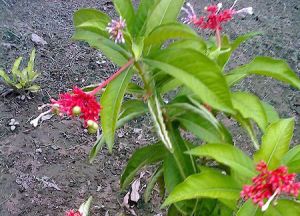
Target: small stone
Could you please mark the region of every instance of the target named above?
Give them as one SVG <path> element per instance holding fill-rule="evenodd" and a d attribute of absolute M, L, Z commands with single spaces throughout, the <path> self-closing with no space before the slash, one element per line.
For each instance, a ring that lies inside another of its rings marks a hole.
<path fill-rule="evenodd" d="M 23 95 L 19 98 L 23 101 L 24 101 L 26 97 L 27 96 Z"/>
<path fill-rule="evenodd" d="M 51 145 L 51 148 L 55 150 L 57 150 L 61 148 L 55 145 Z"/>
<path fill-rule="evenodd" d="M 40 148 L 39 148 L 35 150 L 37 154 L 38 153 L 41 154 L 42 153 L 42 149 Z"/>
<path fill-rule="evenodd" d="M 13 125 L 10 127 L 11 131 L 14 131 L 16 128 L 17 127 Z"/>
<path fill-rule="evenodd" d="M 15 121 L 15 119 L 11 119 L 9 125 L 10 126 L 14 125 Z"/>

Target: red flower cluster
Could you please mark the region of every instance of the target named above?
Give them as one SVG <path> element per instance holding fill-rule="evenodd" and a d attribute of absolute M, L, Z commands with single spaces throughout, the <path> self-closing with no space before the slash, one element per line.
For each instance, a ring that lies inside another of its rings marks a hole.
<path fill-rule="evenodd" d="M 222 26 L 221 25 L 231 20 L 235 14 L 241 14 L 239 13 L 246 14 L 253 14 L 252 7 L 244 8 L 240 10 L 237 11 L 233 9 L 234 5 L 229 9 L 226 9 L 221 11 L 222 5 L 222 3 L 205 7 L 205 11 L 209 14 L 206 16 L 200 16 L 198 19 L 191 4 L 187 3 L 188 8 L 181 8 L 187 13 L 187 17 L 183 19 L 185 23 L 192 23 L 198 27 L 204 29 L 209 29 L 217 31 L 218 30 L 222 30 Z"/>
<path fill-rule="evenodd" d="M 295 182 L 296 178 L 296 173 L 289 174 L 286 166 L 282 166 L 272 171 L 268 170 L 267 164 L 263 161 L 262 161 L 257 165 L 256 170 L 260 172 L 260 174 L 252 179 L 253 184 L 244 186 L 240 196 L 246 199 L 246 200 L 250 198 L 253 202 L 261 207 L 264 205 L 264 200 L 270 198 L 272 199 L 278 196 L 282 193 L 293 196 L 297 197 L 300 189 L 300 182 Z"/>
<path fill-rule="evenodd" d="M 226 9 L 222 11 L 220 11 L 220 6 L 218 7 L 217 5 L 214 5 L 206 7 L 206 10 L 208 14 L 207 17 L 201 16 L 199 18 L 196 22 L 194 22 L 195 25 L 203 29 L 220 30 L 222 30 L 221 24 L 225 23 L 231 20 L 232 19 L 235 12 L 234 10 L 230 9 Z"/>
<path fill-rule="evenodd" d="M 64 113 L 70 116 L 77 116 L 77 115 L 82 119 L 84 119 L 85 125 L 86 127 L 89 120 L 91 120 L 94 122 L 98 122 L 99 118 L 99 115 L 101 108 L 100 104 L 97 102 L 95 96 L 91 94 L 85 92 L 81 89 L 77 87 L 74 87 L 72 93 L 68 93 L 60 94 L 58 100 L 51 99 L 52 105 L 53 111 L 59 110 L 59 113 Z"/>
<path fill-rule="evenodd" d="M 72 210 L 70 210 L 66 212 L 65 215 L 66 216 L 82 216 L 82 214 L 78 211 Z"/>

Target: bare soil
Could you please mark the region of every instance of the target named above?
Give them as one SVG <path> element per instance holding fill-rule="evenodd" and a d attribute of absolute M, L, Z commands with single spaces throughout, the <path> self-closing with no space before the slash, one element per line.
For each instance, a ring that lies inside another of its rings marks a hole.
<path fill-rule="evenodd" d="M 73 32 L 72 15 L 77 9 L 85 7 L 96 8 L 105 11 L 114 16 L 113 6 L 110 0 L 74 0 L 70 1 L 58 0 L 0 0 L 0 67 L 9 70 L 13 62 L 18 56 L 28 55 L 34 46 L 37 51 L 36 68 L 41 74 L 38 82 L 43 89 L 39 92 L 23 99 L 14 94 L 0 98 L 0 216 L 13 216 L 26 215 L 30 216 L 53 215 L 63 215 L 65 210 L 78 207 L 89 195 L 93 195 L 92 215 L 116 215 L 127 214 L 120 204 L 125 193 L 119 193 L 119 176 L 133 150 L 154 140 L 149 121 L 141 118 L 136 120 L 118 132 L 116 143 L 113 154 L 109 154 L 104 148 L 92 165 L 87 162 L 87 155 L 97 137 L 86 134 L 79 122 L 55 117 L 34 128 L 29 124 L 30 120 L 38 115 L 37 107 L 48 102 L 50 97 L 55 97 L 61 92 L 65 92 L 75 85 L 82 86 L 100 82 L 111 74 L 116 68 L 104 55 L 82 43 L 70 40 Z M 234 55 L 234 59 L 228 68 L 247 62 L 256 55 L 266 55 L 285 59 L 299 75 L 300 43 L 299 31 L 300 23 L 299 0 L 284 1 L 262 0 L 252 0 L 244 1 L 240 0 L 237 7 L 254 6 L 255 15 L 243 19 L 238 18 L 226 26 L 225 31 L 233 38 L 240 34 L 252 31 L 263 31 L 263 35 L 259 36 L 244 44 Z M 271 79 L 250 77 L 237 86 L 237 88 L 255 93 L 261 98 L 275 106 L 282 117 L 294 116 L 296 120 L 295 136 L 292 143 L 300 143 L 300 96 L 299 91 Z M 145 204 L 141 201 L 135 209 L 139 215 L 155 215 L 160 213 L 159 206 L 160 198 L 156 195 L 151 204 Z M 248 138 L 237 129 L 237 125 L 231 124 L 232 131 L 236 136 L 236 142 L 247 152 L 251 154 Z M 32 33 L 37 34 L 45 39 L 49 44 L 42 46 L 34 45 L 30 38 Z M 211 1 L 191 1 L 199 12 Z M 12 117 L 21 123 L 15 130 L 11 131 L 8 125 Z M 0 86 L 0 92 L 5 90 L 4 86 Z M 229 5 L 228 0 L 222 3 Z"/>

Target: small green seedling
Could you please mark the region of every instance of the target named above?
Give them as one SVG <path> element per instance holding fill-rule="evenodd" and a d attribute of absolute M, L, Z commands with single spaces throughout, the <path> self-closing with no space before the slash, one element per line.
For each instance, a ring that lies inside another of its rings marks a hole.
<path fill-rule="evenodd" d="M 31 53 L 29 61 L 26 67 L 22 70 L 20 70 L 20 64 L 22 60 L 22 57 L 17 58 L 14 63 L 10 74 L 5 72 L 4 70 L 0 69 L 0 82 L 2 78 L 2 83 L 9 87 L 10 88 L 16 91 L 25 91 L 36 92 L 40 89 L 39 85 L 34 84 L 34 82 L 39 75 L 38 73 L 34 71 L 35 50 L 34 48 Z"/>

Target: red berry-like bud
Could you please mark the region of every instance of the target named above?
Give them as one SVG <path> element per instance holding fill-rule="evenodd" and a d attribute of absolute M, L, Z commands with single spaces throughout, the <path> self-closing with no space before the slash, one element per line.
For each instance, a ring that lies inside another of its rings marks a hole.
<path fill-rule="evenodd" d="M 72 110 L 73 117 L 74 116 L 79 116 L 81 113 L 81 107 L 77 106 L 74 106 Z"/>

